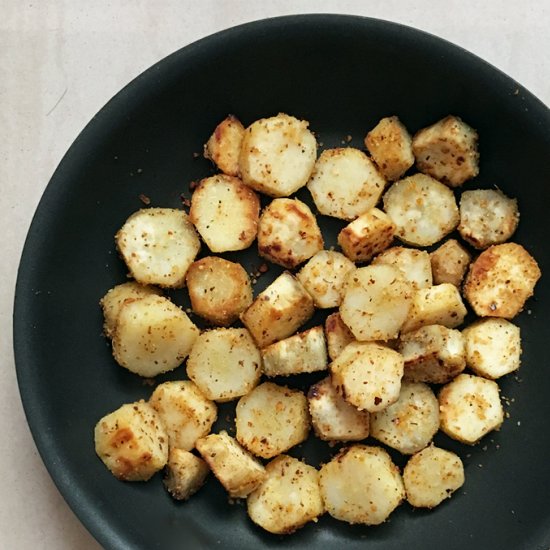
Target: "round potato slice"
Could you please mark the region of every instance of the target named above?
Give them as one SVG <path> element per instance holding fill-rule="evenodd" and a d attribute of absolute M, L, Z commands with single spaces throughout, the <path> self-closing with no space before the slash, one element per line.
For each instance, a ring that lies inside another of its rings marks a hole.
<path fill-rule="evenodd" d="M 228 115 L 224 120 L 217 125 L 214 131 L 204 146 L 204 157 L 210 160 L 225 174 L 232 176 L 238 176 L 239 170 L 239 166 L 238 162 L 245 129 L 240 121 L 234 115 Z"/>

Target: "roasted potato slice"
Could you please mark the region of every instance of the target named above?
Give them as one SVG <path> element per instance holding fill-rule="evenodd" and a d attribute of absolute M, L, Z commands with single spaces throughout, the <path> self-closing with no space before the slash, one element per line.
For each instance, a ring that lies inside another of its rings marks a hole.
<path fill-rule="evenodd" d="M 432 271 L 429 254 L 425 251 L 399 246 L 388 248 L 379 254 L 372 260 L 371 265 L 390 265 L 399 269 L 406 281 L 408 281 L 413 289 L 426 288 L 432 286 Z"/>
<path fill-rule="evenodd" d="M 186 279 L 189 295 L 193 311 L 198 315 L 216 325 L 226 326 L 232 324 L 251 305 L 253 298 L 252 286 L 248 274 L 240 264 L 217 257 L 204 257 L 193 263 L 189 268 Z"/>
<path fill-rule="evenodd" d="M 128 218 L 115 237 L 117 247 L 131 274 L 139 283 L 157 285 L 170 288 L 181 288 L 184 284 L 185 276 L 189 267 L 195 258 L 200 248 L 200 242 L 196 232 L 186 213 L 180 210 L 167 208 L 149 208 L 137 211 Z"/>
<path fill-rule="evenodd" d="M 348 147 L 344 148 L 328 149 L 322 152 L 316 163 L 311 177 L 307 185 L 317 208 L 321 214 L 347 220 L 352 220 L 358 216 L 376 205 L 384 189 L 386 183 L 373 162 L 361 151 L 354 148 Z"/>
<path fill-rule="evenodd" d="M 511 319 L 517 315 L 523 308 L 527 299 L 532 296 L 536 284 L 541 275 L 540 269 L 536 261 L 521 245 L 514 243 L 505 243 L 493 246 L 482 252 L 470 266 L 463 288 L 465 297 L 477 315 L 484 317 L 489 316 Z"/>
<path fill-rule="evenodd" d="M 262 212 L 258 226 L 258 250 L 260 255 L 272 262 L 291 269 L 310 258 L 322 249 L 324 245 L 323 238 L 315 217 L 307 205 L 297 199 L 278 198 L 272 201 Z"/>
<path fill-rule="evenodd" d="M 200 458 L 188 451 L 175 448 L 171 448 L 169 454 L 168 461 L 166 465 L 165 476 L 163 481 L 167 490 L 175 500 L 187 500 L 201 488 L 210 470 L 207 464 Z"/>
<path fill-rule="evenodd" d="M 313 467 L 295 458 L 282 454 L 266 465 L 267 476 L 260 486 L 248 496 L 247 503 L 249 517 L 259 526 L 271 533 L 278 534 L 290 534 L 303 526 L 310 521 L 316 521 L 318 516 L 324 514 L 324 506 L 320 492 L 318 471 Z"/>
<path fill-rule="evenodd" d="M 276 116 L 255 121 L 246 130 L 242 143 L 239 161 L 239 165 L 241 176 L 244 182 L 253 189 L 273 197 L 285 197 L 291 195 L 306 184 L 314 167 L 317 151 L 317 145 L 315 137 L 312 132 L 308 130 L 309 122 L 281 113 Z"/>
<path fill-rule="evenodd" d="M 217 253 L 242 250 L 248 248 L 256 238 L 258 227 L 260 204 L 257 194 L 236 177 L 219 174 L 202 180 L 193 193 L 191 200 L 190 219 L 197 229 L 202 238 L 212 252 Z"/>
<path fill-rule="evenodd" d="M 241 147 L 245 132 L 245 129 L 241 122 L 233 115 L 229 115 L 217 125 L 213 133 L 208 140 L 204 147 L 204 157 L 210 160 L 225 174 L 232 176 L 239 176 L 239 158 Z"/>
<path fill-rule="evenodd" d="M 346 346 L 355 340 L 354 336 L 342 320 L 340 314 L 337 312 L 328 316 L 325 321 L 325 333 L 327 344 L 328 354 L 331 360 L 335 360 Z"/>
<path fill-rule="evenodd" d="M 121 480 L 130 481 L 145 481 L 165 466 L 168 459 L 168 437 L 160 417 L 153 408 L 142 400 L 137 402 L 123 405 L 118 409 L 100 419 L 95 427 L 95 451 L 114 476 Z"/>
<path fill-rule="evenodd" d="M 283 452 L 300 443 L 306 439 L 310 428 L 310 422 L 306 396 L 300 391 L 277 385 L 270 382 L 265 382 L 240 399 L 236 408 L 236 436 L 238 441 L 251 452 L 263 458 L 271 458 Z"/>
<path fill-rule="evenodd" d="M 433 283 L 437 285 L 445 283 L 450 283 L 458 287 L 460 287 L 465 274 L 471 261 L 471 255 L 459 242 L 454 239 L 449 239 L 430 254 L 433 277 Z"/>

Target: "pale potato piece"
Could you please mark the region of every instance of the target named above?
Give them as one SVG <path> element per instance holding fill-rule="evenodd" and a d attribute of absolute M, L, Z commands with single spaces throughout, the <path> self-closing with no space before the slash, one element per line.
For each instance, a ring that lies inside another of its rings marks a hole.
<path fill-rule="evenodd" d="M 281 113 L 276 116 L 255 121 L 246 130 L 242 143 L 239 161 L 240 172 L 243 182 L 255 190 L 274 197 L 283 197 L 291 195 L 306 184 L 314 167 L 317 153 L 317 145 L 315 137 L 312 132 L 308 130 L 309 122 Z"/>
<path fill-rule="evenodd" d="M 387 249 L 380 253 L 372 260 L 371 265 L 390 265 L 399 269 L 406 281 L 408 281 L 413 289 L 427 288 L 433 285 L 432 276 L 432 271 L 429 254 L 426 251 L 397 246 Z"/>
<path fill-rule="evenodd" d="M 327 344 L 328 354 L 331 360 L 335 360 L 346 346 L 355 340 L 354 336 L 342 320 L 340 314 L 337 312 L 328 316 L 325 321 L 325 333 Z"/>
<path fill-rule="evenodd" d="M 322 325 L 318 326 L 267 346 L 261 350 L 264 374 L 269 377 L 278 376 L 286 376 L 294 374 L 317 372 L 326 369 L 328 362 L 325 337 Z"/>
<path fill-rule="evenodd" d="M 170 448 L 177 448 L 189 451 L 195 446 L 196 440 L 208 434 L 217 417 L 217 409 L 215 404 L 204 396 L 191 380 L 164 382 L 156 387 L 149 400 L 150 405 L 156 410 L 164 425 L 169 439 Z"/>
<path fill-rule="evenodd" d="M 406 333 L 426 325 L 442 325 L 450 328 L 454 328 L 460 325 L 463 321 L 467 311 L 457 287 L 449 283 L 445 283 L 428 288 L 416 290 L 414 294 L 409 314 L 402 327 L 402 333 Z"/>
<path fill-rule="evenodd" d="M 519 220 L 519 214 L 516 199 L 511 199 L 499 190 L 490 189 L 463 191 L 460 201 L 460 222 L 458 229 L 463 239 L 477 249 L 484 249 L 492 245 L 503 243 L 509 239 L 516 230 Z"/>
<path fill-rule="evenodd" d="M 94 434 L 96 452 L 101 459 L 114 476 L 121 480 L 130 481 L 145 481 L 165 466 L 168 459 L 168 437 L 160 418 L 153 408 L 142 400 L 137 402 L 123 405 L 118 409 L 100 419 L 96 425 Z"/>
<path fill-rule="evenodd" d="M 405 498 L 405 490 L 398 467 L 394 464 L 386 451 L 377 447 L 356 444 L 343 449 L 329 462 L 320 468 L 320 484 L 321 492 L 326 509 L 330 515 L 337 519 L 353 524 L 377 525 L 383 523 L 393 511 Z"/>
<path fill-rule="evenodd" d="M 496 379 L 516 370 L 520 367 L 521 345 L 520 328 L 505 319 L 493 318 L 485 318 L 474 323 L 462 331 L 465 341 L 467 366 L 478 375 L 491 379 Z"/>
<path fill-rule="evenodd" d="M 248 248 L 257 236 L 260 202 L 257 194 L 236 177 L 219 174 L 203 179 L 192 194 L 189 217 L 204 241 L 212 252 L 217 253 L 242 250 Z"/>
<path fill-rule="evenodd" d="M 259 526 L 271 533 L 278 534 L 290 534 L 303 526 L 310 521 L 316 521 L 318 516 L 324 514 L 324 506 L 320 492 L 318 471 L 313 467 L 295 458 L 282 454 L 266 465 L 267 476 L 260 486 L 248 496 L 247 503 L 249 517 Z"/>
<path fill-rule="evenodd" d="M 409 381 L 442 384 L 448 382 L 463 371 L 466 365 L 465 339 L 460 331 L 439 325 L 428 325 L 402 335 L 399 343 L 398 350 L 404 357 L 404 379 Z"/>
<path fill-rule="evenodd" d="M 113 337 L 119 312 L 125 302 L 131 301 L 151 295 L 163 295 L 160 290 L 152 286 L 146 285 L 142 285 L 133 281 L 120 284 L 112 288 L 104 295 L 100 301 L 104 316 L 104 333 L 109 338 Z"/>
<path fill-rule="evenodd" d="M 329 376 L 311 386 L 307 395 L 312 424 L 316 435 L 321 439 L 327 441 L 357 441 L 367 438 L 369 434 L 369 413 L 365 411 L 360 411 L 346 401 L 339 395 Z"/>
<path fill-rule="evenodd" d="M 348 258 L 339 252 L 327 250 L 323 250 L 316 253 L 302 268 L 296 277 L 312 297 L 316 307 L 321 308 L 330 308 L 339 306 L 342 299 L 344 284 L 347 274 L 356 267 Z"/>
<path fill-rule="evenodd" d="M 455 229 L 459 222 L 459 211 L 452 191 L 443 184 L 429 176 L 422 174 L 415 174 L 393 184 L 385 194 L 383 200 L 385 210 L 396 226 L 395 236 L 406 243 L 417 246 L 429 246 L 437 242 Z"/>
<path fill-rule="evenodd" d="M 188 451 L 180 449 L 172 448 L 169 453 L 168 461 L 166 465 L 165 476 L 163 481 L 166 488 L 173 498 L 177 500 L 187 500 L 201 488 L 210 470 L 207 464 L 200 458 Z"/>
<path fill-rule="evenodd" d="M 371 422 L 370 429 L 372 437 L 404 454 L 414 454 L 427 446 L 439 428 L 440 421 L 439 416 L 439 403 L 433 392 L 428 385 L 423 383 L 402 381 L 401 389 L 398 400 L 383 410 L 371 414 Z"/>
<path fill-rule="evenodd" d="M 365 145 L 378 167 L 383 176 L 390 181 L 394 181 L 398 179 L 413 165 L 415 160 L 412 149 L 412 139 L 409 133 L 397 116 L 382 118 L 373 130 L 368 133 L 364 141 Z"/>
<path fill-rule="evenodd" d="M 239 158 L 241 147 L 245 132 L 245 129 L 241 122 L 233 115 L 229 115 L 224 120 L 219 123 L 210 137 L 204 147 L 204 157 L 214 162 L 219 169 L 226 174 L 232 176 L 239 176 Z"/>
<path fill-rule="evenodd" d="M 409 314 L 412 298 L 412 290 L 410 284 L 406 282 L 398 269 L 388 265 L 373 265 L 357 269 L 349 274 L 344 290 L 344 295 L 340 309 L 341 319 L 349 328 L 356 339 L 361 341 L 386 340 L 397 337 L 403 323 Z"/>
<path fill-rule="evenodd" d="M 260 217 L 258 227 L 258 247 L 259 255 L 276 264 L 291 269 L 310 258 L 318 252 L 323 249 L 324 244 L 322 235 L 316 219 L 307 205 L 297 199 L 278 198 L 272 201 L 263 211 Z"/>
<path fill-rule="evenodd" d="M 352 220 L 376 205 L 384 189 L 386 183 L 373 162 L 361 151 L 354 148 L 342 148 L 328 149 L 322 152 L 316 163 L 311 177 L 307 185 L 317 208 L 321 214 L 348 220 Z"/>
<path fill-rule="evenodd" d="M 236 408 L 236 436 L 238 441 L 251 452 L 263 458 L 271 458 L 283 452 L 300 443 L 306 439 L 310 428 L 310 422 L 306 396 L 300 391 L 280 386 L 270 382 L 265 382 L 240 399 Z"/>
<path fill-rule="evenodd" d="M 312 298 L 295 277 L 287 271 L 278 276 L 266 289 L 259 294 L 251 305 L 241 316 L 241 320 L 251 333 L 259 347 L 261 348 L 292 335 L 300 326 L 310 319 L 314 312 L 314 307 Z"/>
<path fill-rule="evenodd" d="M 414 507 L 433 508 L 437 506 L 463 485 L 465 480 L 463 463 L 457 455 L 449 451 L 431 445 L 410 458 L 404 469 L 403 478 L 408 502 Z"/>
<path fill-rule="evenodd" d="M 246 271 L 240 264 L 217 257 L 205 257 L 193 263 L 188 270 L 186 281 L 193 312 L 214 324 L 226 326 L 231 324 L 239 318 L 240 314 L 250 306 L 253 300 L 253 295 L 251 281 Z"/>
<path fill-rule="evenodd" d="M 129 269 L 131 274 L 139 283 L 156 285 L 169 288 L 179 288 L 183 286 L 188 268 L 192 263 L 200 249 L 200 240 L 186 213 L 180 210 L 167 208 L 149 208 L 139 210 L 130 216 L 115 236 L 116 243 L 118 250 Z"/>
<path fill-rule="evenodd" d="M 337 391 L 345 400 L 358 409 L 373 412 L 382 410 L 396 401 L 399 397 L 404 366 L 401 354 L 385 346 L 370 342 L 351 342 L 330 366 L 331 380 Z"/>
<path fill-rule="evenodd" d="M 421 171 L 435 178 L 452 187 L 460 186 L 466 181 L 478 175 L 479 169 L 478 163 L 479 155 L 477 147 L 478 135 L 476 131 L 456 116 L 448 116 L 434 124 L 417 132 L 413 138 L 412 145 L 417 167 Z"/>
<path fill-rule="evenodd" d="M 509 319 L 514 317 L 522 310 L 527 299 L 533 295 L 534 288 L 541 275 L 541 271 L 536 261 L 521 245 L 514 243 L 505 243 L 493 246 L 482 252 L 470 266 L 463 288 L 464 295 L 476 314 L 482 316 L 503 317 Z"/>
<path fill-rule="evenodd" d="M 193 344 L 199 333 L 198 329 L 183 311 L 169 300 L 161 296 L 149 295 L 137 300 L 125 302 L 119 312 L 112 343 L 114 357 L 121 366 L 143 377 L 153 377 L 161 373 L 172 370 L 179 366 L 189 353 Z"/>
<path fill-rule="evenodd" d="M 234 438 L 228 435 L 224 430 L 217 434 L 211 434 L 204 438 L 197 440 L 196 445 L 198 451 L 210 467 L 216 477 L 228 492 L 230 497 L 237 498 L 245 498 L 260 485 L 267 475 L 264 466 L 238 443 Z"/>
<path fill-rule="evenodd" d="M 465 274 L 471 261 L 471 255 L 459 242 L 454 239 L 449 239 L 430 254 L 433 277 L 433 283 L 437 285 L 445 283 L 450 283 L 458 287 L 460 287 Z"/>
<path fill-rule="evenodd" d="M 473 445 L 489 432 L 500 427 L 504 419 L 504 413 L 499 394 L 499 388 L 496 382 L 474 375 L 460 374 L 452 381 L 443 387 L 439 393 L 440 415 L 441 429 L 450 437 L 464 443 Z"/>
<path fill-rule="evenodd" d="M 338 236 L 338 243 L 347 257 L 354 262 L 367 262 L 374 256 L 384 250 L 392 243 L 395 231 L 395 225 L 387 214 L 377 208 L 372 208 L 361 215 L 341 230 Z"/>
<path fill-rule="evenodd" d="M 207 399 L 223 402 L 231 400 L 246 394 L 258 384 L 261 374 L 261 354 L 247 329 L 235 328 L 220 328 L 203 332 L 196 340 L 187 361 L 187 374 Z"/>

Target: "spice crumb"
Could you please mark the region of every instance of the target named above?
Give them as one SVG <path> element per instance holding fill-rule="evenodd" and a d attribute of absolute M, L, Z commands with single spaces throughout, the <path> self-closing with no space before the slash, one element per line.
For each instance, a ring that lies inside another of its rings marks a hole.
<path fill-rule="evenodd" d="M 151 201 L 151 200 L 148 196 L 144 194 L 140 194 L 138 197 L 142 203 L 146 205 L 150 205 Z"/>

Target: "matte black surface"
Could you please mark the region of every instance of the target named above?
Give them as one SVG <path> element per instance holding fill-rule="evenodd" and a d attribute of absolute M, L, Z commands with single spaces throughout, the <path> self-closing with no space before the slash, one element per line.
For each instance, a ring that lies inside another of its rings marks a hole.
<path fill-rule="evenodd" d="M 180 207 L 180 192 L 189 197 L 189 182 L 213 172 L 208 161 L 193 158 L 218 122 L 230 112 L 246 123 L 282 111 L 307 119 L 325 146 L 340 144 L 348 133 L 359 148 L 365 133 L 382 117 L 397 113 L 412 132 L 450 113 L 459 115 L 480 131 L 481 175 L 465 188 L 497 186 L 518 199 L 522 216 L 516 237 L 538 260 L 544 274 L 550 270 L 548 203 L 550 196 L 550 117 L 548 109 L 517 83 L 474 56 L 440 39 L 396 24 L 356 17 L 322 15 L 279 18 L 233 28 L 181 49 L 144 73 L 112 99 L 82 132 L 57 169 L 38 207 L 27 239 L 19 271 L 14 316 L 15 346 L 19 384 L 27 416 L 39 451 L 59 489 L 86 526 L 105 547 L 116 549 L 247 548 L 302 547 L 392 549 L 548 549 L 550 545 L 550 445 L 547 422 L 550 417 L 550 375 L 547 364 L 549 293 L 545 277 L 538 284 L 536 297 L 516 320 L 522 329 L 524 351 L 519 383 L 513 375 L 500 382 L 504 395 L 514 400 L 503 428 L 472 449 L 440 436 L 438 441 L 464 458 L 467 484 L 451 500 L 428 514 L 402 505 L 385 525 L 374 528 L 347 525 L 324 517 L 288 538 L 270 536 L 249 522 L 244 505 L 228 505 L 225 493 L 213 479 L 187 504 L 174 503 L 164 490 L 159 475 L 146 484 L 116 482 L 94 453 L 93 427 L 100 417 L 126 402 L 149 396 L 151 388 L 115 364 L 101 330 L 102 317 L 97 302 L 107 289 L 125 280 L 126 270 L 114 251 L 113 235 L 130 213 L 143 206 L 137 195 L 150 195 L 153 206 Z M 331 455 L 327 446 L 308 442 L 303 448 L 312 464 Z M 328 243 L 334 242 L 334 230 L 342 224 L 321 220 Z M 258 282 L 258 290 L 277 274 L 273 269 Z M 158 380 L 184 377 L 184 367 Z M 251 252 L 243 260 L 250 268 L 259 263 Z M 171 293 L 182 304 L 184 290 Z M 231 406 L 221 408 L 222 418 Z"/>

